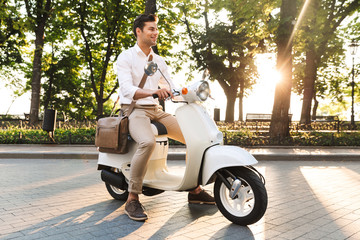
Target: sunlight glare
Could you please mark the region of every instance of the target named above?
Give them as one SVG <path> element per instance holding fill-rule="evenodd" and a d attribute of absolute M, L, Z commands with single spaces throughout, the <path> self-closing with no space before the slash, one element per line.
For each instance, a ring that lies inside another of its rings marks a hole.
<path fill-rule="evenodd" d="M 271 54 L 259 54 L 256 58 L 256 63 L 259 75 L 259 82 L 263 88 L 264 88 L 268 89 L 269 87 L 274 88 L 276 84 L 282 80 L 282 76 L 280 72 L 278 70 L 277 72 L 275 61 L 276 63 L 275 57 Z"/>

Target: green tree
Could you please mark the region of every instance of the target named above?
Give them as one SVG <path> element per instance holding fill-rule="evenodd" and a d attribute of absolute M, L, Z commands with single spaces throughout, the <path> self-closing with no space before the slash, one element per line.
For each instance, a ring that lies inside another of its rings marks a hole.
<path fill-rule="evenodd" d="M 257 76 L 257 71 L 254 61 L 254 57 L 265 37 L 263 26 L 265 26 L 264 21 L 259 15 L 268 17 L 268 15 L 261 15 L 266 8 L 267 1 L 260 3 L 257 1 L 219 1 L 215 0 L 210 2 L 206 1 L 203 5 L 185 3 L 181 6 L 184 16 L 184 22 L 186 26 L 190 41 L 190 47 L 192 52 L 193 58 L 196 62 L 199 69 L 209 69 L 211 80 L 217 80 L 224 91 L 227 98 L 226 116 L 224 121 L 229 122 L 234 122 L 234 109 L 236 98 L 240 96 L 240 112 L 239 117 L 242 121 L 242 99 L 246 90 L 247 90 L 255 83 Z M 199 24 L 192 23 L 202 18 L 204 22 L 203 27 Z M 216 18 L 217 13 L 222 15 Z M 211 15 L 214 19 L 209 19 Z"/>
<path fill-rule="evenodd" d="M 12 90 L 12 101 L 6 113 L 7 114 L 16 98 L 22 95 L 25 91 L 24 84 L 22 80 L 22 69 L 24 66 L 23 50 L 27 45 L 25 34 L 25 21 L 20 11 L 20 5 L 17 1 L 7 0 L 1 0 L 0 3 L 0 81 L 5 84 L 5 86 Z"/>
<path fill-rule="evenodd" d="M 340 43 L 338 28 L 345 19 L 356 11 L 359 11 L 360 5 L 360 1 L 356 0 L 323 0 L 321 1 L 311 1 L 305 15 L 304 21 L 302 22 L 300 34 L 299 38 L 303 40 L 302 47 L 302 51 L 305 55 L 305 66 L 303 69 L 303 103 L 300 122 L 304 124 L 310 123 L 311 119 L 311 112 L 312 100 L 316 98 L 317 94 L 316 90 L 319 89 L 316 85 L 316 81 L 319 69 L 320 68 L 325 68 L 330 57 L 334 54 L 342 54 L 342 48 L 336 43 Z"/>
<path fill-rule="evenodd" d="M 59 112 L 63 113 L 64 117 L 68 117 L 79 120 L 92 118 L 95 110 L 93 107 L 95 100 L 91 93 L 92 93 L 89 83 L 82 75 L 83 64 L 83 60 L 76 49 L 70 47 L 59 51 L 54 50 L 53 52 L 44 55 L 43 68 L 43 77 L 44 83 L 42 87 L 44 91 L 41 102 L 45 109 L 49 108 L 52 106 Z M 54 45 L 53 49 L 57 47 Z"/>
<path fill-rule="evenodd" d="M 81 49 L 81 54 L 84 58 L 86 63 L 86 70 L 92 91 L 96 100 L 96 114 L 99 118 L 103 115 L 104 107 L 104 102 L 108 101 L 112 94 L 116 92 L 118 84 L 112 71 L 110 64 L 121 50 L 130 46 L 134 41 L 131 32 L 131 26 L 134 18 L 140 11 L 143 6 L 143 1 L 135 1 L 125 2 L 121 0 L 108 0 L 99 2 L 91 0 L 85 0 L 81 1 L 71 1 L 72 11 L 70 15 L 74 22 L 74 27 L 78 32 L 78 36 L 76 40 L 76 45 L 83 46 Z"/>
<path fill-rule="evenodd" d="M 20 14 L 18 4 L 12 1 L 2 0 L 0 3 L 0 70 L 6 67 L 12 68 L 23 61 L 20 48 L 25 44 L 25 38 L 23 26 L 23 20 Z"/>
<path fill-rule="evenodd" d="M 45 44 L 44 37 L 47 23 L 53 11 L 54 0 L 24 0 L 27 17 L 27 24 L 29 29 L 35 36 L 35 40 L 34 42 L 35 48 L 32 67 L 31 86 L 31 100 L 30 113 L 29 120 L 30 124 L 34 124 L 38 122 L 40 103 L 41 77 L 42 61 L 44 42 Z"/>

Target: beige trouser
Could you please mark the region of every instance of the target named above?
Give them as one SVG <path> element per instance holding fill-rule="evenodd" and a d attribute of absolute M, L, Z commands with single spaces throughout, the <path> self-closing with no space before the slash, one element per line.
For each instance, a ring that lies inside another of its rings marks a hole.
<path fill-rule="evenodd" d="M 139 194 L 142 193 L 142 186 L 144 177 L 147 169 L 147 165 L 156 144 L 156 140 L 151 128 L 151 124 L 150 119 L 162 123 L 166 127 L 168 135 L 171 138 L 185 144 L 185 141 L 177 121 L 175 117 L 170 114 L 163 112 L 161 106 L 153 105 L 136 105 L 129 117 L 129 131 L 132 138 L 138 143 L 138 147 L 131 161 L 129 185 L 128 192 Z M 122 109 L 126 112 L 129 105 L 122 105 Z"/>

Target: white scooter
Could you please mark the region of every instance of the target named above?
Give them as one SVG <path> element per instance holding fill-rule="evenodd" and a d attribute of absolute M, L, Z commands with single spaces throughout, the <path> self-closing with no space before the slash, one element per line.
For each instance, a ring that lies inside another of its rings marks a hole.
<path fill-rule="evenodd" d="M 174 95 L 181 95 L 184 100 L 172 102 L 185 103 L 176 110 L 175 115 L 185 139 L 186 143 L 186 165 L 184 173 L 180 175 L 167 167 L 168 141 L 165 127 L 157 122 L 153 124 L 153 130 L 156 137 L 156 147 L 150 159 L 143 184 L 143 195 L 152 196 L 167 191 L 187 191 L 195 188 L 199 185 L 206 185 L 214 182 L 214 196 L 217 207 L 226 218 L 235 224 L 244 225 L 252 224 L 261 219 L 267 209 L 267 195 L 264 177 L 252 166 L 258 162 L 250 153 L 239 147 L 223 145 L 223 135 L 205 109 L 198 102 L 205 101 L 209 95 L 209 84 L 205 81 L 201 81 L 181 90 L 174 90 Z M 132 156 L 136 152 L 137 142 L 131 141 L 128 154 L 116 154 L 99 152 L 98 169 L 102 170 L 101 177 L 105 183 L 108 191 L 113 198 L 125 201 L 128 195 L 128 182 Z M 149 76 L 158 71 L 156 63 L 150 62 L 145 66 L 145 71 Z"/>

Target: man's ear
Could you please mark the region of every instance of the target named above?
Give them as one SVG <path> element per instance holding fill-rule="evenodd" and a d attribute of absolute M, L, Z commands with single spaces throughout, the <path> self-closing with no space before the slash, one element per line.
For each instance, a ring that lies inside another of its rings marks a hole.
<path fill-rule="evenodd" d="M 138 26 L 136 29 L 137 36 L 138 35 L 140 35 L 138 34 L 142 32 L 142 31 Z"/>

